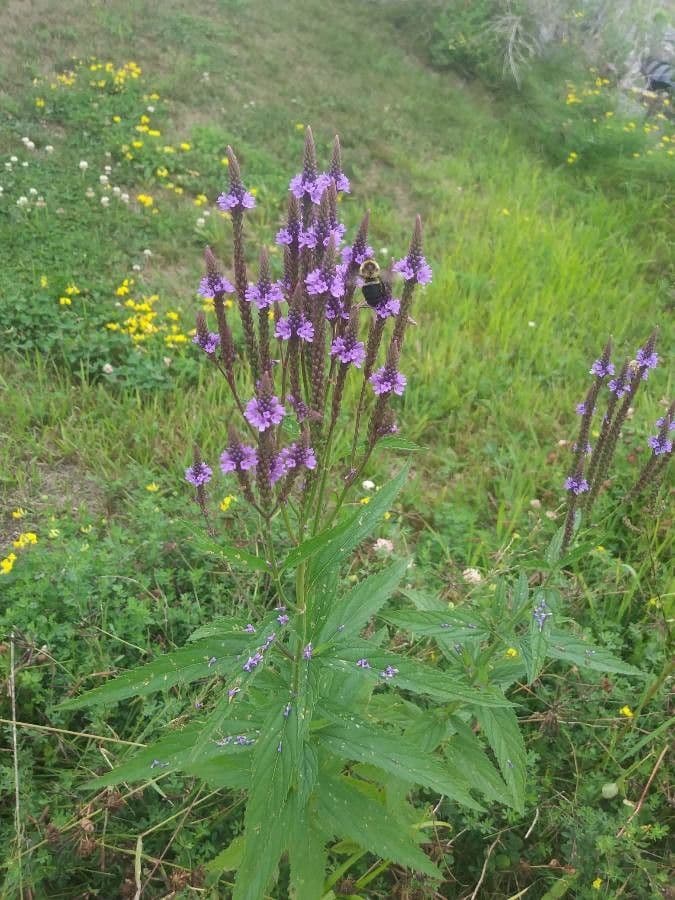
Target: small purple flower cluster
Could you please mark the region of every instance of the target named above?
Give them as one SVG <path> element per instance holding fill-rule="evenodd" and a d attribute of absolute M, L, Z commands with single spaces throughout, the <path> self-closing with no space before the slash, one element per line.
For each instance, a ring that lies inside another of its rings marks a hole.
<path fill-rule="evenodd" d="M 185 480 L 196 487 L 200 487 L 205 485 L 212 479 L 212 470 L 205 462 L 197 462 L 185 470 Z"/>
<path fill-rule="evenodd" d="M 534 608 L 532 615 L 539 628 L 540 631 L 542 631 L 547 620 L 552 617 L 553 614 L 546 604 L 545 600 L 542 597 Z"/>
<path fill-rule="evenodd" d="M 566 478 L 565 483 L 565 489 L 577 495 L 578 495 L 588 491 L 589 487 L 588 481 L 580 475 L 574 475 Z"/>

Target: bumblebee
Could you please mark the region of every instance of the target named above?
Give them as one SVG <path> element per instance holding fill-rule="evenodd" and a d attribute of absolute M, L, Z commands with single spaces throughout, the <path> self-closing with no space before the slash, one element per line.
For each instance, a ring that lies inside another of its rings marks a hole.
<path fill-rule="evenodd" d="M 360 266 L 359 273 L 363 280 L 362 291 L 365 301 L 372 308 L 377 308 L 386 296 L 386 287 L 381 277 L 379 264 L 373 259 L 366 259 Z"/>

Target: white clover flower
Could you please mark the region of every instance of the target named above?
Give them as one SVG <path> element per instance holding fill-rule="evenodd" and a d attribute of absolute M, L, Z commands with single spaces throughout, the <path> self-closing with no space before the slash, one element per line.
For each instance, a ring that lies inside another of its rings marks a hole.
<path fill-rule="evenodd" d="M 375 489 L 376 486 L 374 482 L 370 480 L 364 480 L 362 483 L 362 488 L 367 491 L 371 491 Z"/>
<path fill-rule="evenodd" d="M 10 171 L 11 171 L 13 167 L 11 162 L 5 162 L 5 168 Z"/>
<path fill-rule="evenodd" d="M 141 270 L 141 266 L 138 264 L 133 264 L 132 269 L 132 270 L 136 272 L 140 272 Z"/>
<path fill-rule="evenodd" d="M 100 198 L 100 202 L 103 207 L 107 207 L 109 205 L 110 199 L 108 196 L 103 196 Z"/>
<path fill-rule="evenodd" d="M 20 207 L 24 207 L 28 205 L 29 201 L 28 202 L 28 197 L 24 196 L 20 196 L 16 201 L 16 205 Z"/>
<path fill-rule="evenodd" d="M 209 210 L 204 210 L 202 214 L 203 216 L 207 218 L 211 215 L 211 211 Z"/>
<path fill-rule="evenodd" d="M 25 168 L 29 166 L 29 165 L 28 161 L 23 161 L 21 164 L 21 166 Z"/>
<path fill-rule="evenodd" d="M 110 174 L 112 172 L 112 168 L 110 165 L 106 165 L 105 167 L 104 165 L 104 171 L 106 174 Z"/>
<path fill-rule="evenodd" d="M 393 552 L 394 546 L 392 541 L 385 538 L 379 538 L 374 542 L 373 549 L 377 552 L 381 552 L 385 554 L 390 554 Z"/>
<path fill-rule="evenodd" d="M 109 181 L 109 177 L 105 174 L 103 174 L 99 176 L 99 183 L 103 185 L 107 185 Z"/>
<path fill-rule="evenodd" d="M 152 256 L 152 252 L 151 250 L 146 248 L 146 249 L 143 250 L 143 255 L 147 257 L 151 257 Z"/>
<path fill-rule="evenodd" d="M 88 188 L 85 193 L 85 196 L 89 199 L 93 198 L 95 196 L 95 192 L 92 188 Z"/>
<path fill-rule="evenodd" d="M 462 571 L 462 576 L 464 581 L 469 584 L 478 584 L 482 582 L 483 578 L 480 572 L 475 568 L 469 567 Z"/>
<path fill-rule="evenodd" d="M 51 145 L 46 145 L 44 148 L 45 152 L 49 154 L 50 154 L 54 151 L 54 147 Z"/>
<path fill-rule="evenodd" d="M 10 162 L 13 163 L 19 162 L 18 161 L 18 157 L 14 156 L 11 156 L 10 158 Z"/>
<path fill-rule="evenodd" d="M 39 208 L 43 208 L 46 207 L 46 202 L 42 196 L 39 196 L 36 201 L 35 205 Z"/>
<path fill-rule="evenodd" d="M 30 152 L 31 151 L 35 150 L 35 146 L 34 142 L 29 140 L 25 144 L 26 150 L 27 148 Z"/>
<path fill-rule="evenodd" d="M 147 111 L 148 112 L 152 113 L 155 111 L 155 107 L 153 105 L 149 105 L 146 107 Z"/>
<path fill-rule="evenodd" d="M 195 224 L 197 228 L 202 228 L 206 225 L 205 220 L 203 217 L 201 217 L 197 219 Z"/>
<path fill-rule="evenodd" d="M 114 371 L 114 367 L 109 363 L 105 363 L 102 367 L 102 369 L 103 373 L 109 375 L 113 373 Z"/>
<path fill-rule="evenodd" d="M 82 171 L 86 171 L 88 168 L 88 162 L 85 160 L 81 160 L 79 163 L 79 169 Z"/>
<path fill-rule="evenodd" d="M 557 517 L 556 513 L 552 510 L 548 510 L 545 514 L 548 519 L 555 520 Z"/>
<path fill-rule="evenodd" d="M 121 190 L 119 186 L 112 186 L 112 191 L 115 196 L 119 196 L 121 194 Z"/>
<path fill-rule="evenodd" d="M 125 203 L 129 204 L 129 194 L 127 193 L 122 193 L 120 196 L 120 200 Z"/>
<path fill-rule="evenodd" d="M 530 500 L 530 507 L 533 509 L 537 509 L 537 510 L 541 508 L 541 502 L 538 498 L 534 498 Z"/>
<path fill-rule="evenodd" d="M 30 187 L 32 188 L 29 188 L 29 195 L 33 196 L 37 196 L 38 192 L 34 187 Z"/>
<path fill-rule="evenodd" d="M 21 141 L 24 145 L 29 142 L 29 138 L 27 136 L 23 136 L 21 139 Z"/>

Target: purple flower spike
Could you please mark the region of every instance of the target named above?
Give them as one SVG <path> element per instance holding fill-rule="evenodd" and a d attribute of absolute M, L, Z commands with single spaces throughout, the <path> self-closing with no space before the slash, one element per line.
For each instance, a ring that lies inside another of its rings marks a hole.
<path fill-rule="evenodd" d="M 657 367 L 659 359 L 658 355 L 655 351 L 650 351 L 646 348 L 642 348 L 637 351 L 636 360 L 638 367 L 645 369 L 642 376 L 643 380 L 647 380 L 649 370 Z"/>
<path fill-rule="evenodd" d="M 389 366 L 383 366 L 375 373 L 370 377 L 369 381 L 373 386 L 374 392 L 378 395 L 393 393 L 399 395 L 403 394 L 407 381 L 405 376 Z"/>
<path fill-rule="evenodd" d="M 304 647 L 303 652 L 303 657 L 307 660 L 311 660 L 313 655 L 313 648 L 311 642 Z"/>
<path fill-rule="evenodd" d="M 369 662 L 366 658 L 361 658 L 356 662 L 356 666 L 363 669 L 369 669 L 372 667 L 371 666 Z"/>
<path fill-rule="evenodd" d="M 407 281 L 413 280 L 422 285 L 430 283 L 432 279 L 432 271 L 424 256 L 420 255 L 413 256 L 410 254 L 392 265 L 392 271 L 399 273 Z"/>
<path fill-rule="evenodd" d="M 615 394 L 618 399 L 621 399 L 624 395 L 628 394 L 630 389 L 631 375 L 629 371 L 627 371 L 624 376 L 620 376 L 616 379 L 612 379 L 608 384 L 608 389 Z"/>
<path fill-rule="evenodd" d="M 249 673 L 255 668 L 256 668 L 263 659 L 263 654 L 258 650 L 254 655 L 249 657 L 247 661 L 243 666 L 243 670 Z"/>
<path fill-rule="evenodd" d="M 569 476 L 565 482 L 565 489 L 577 495 L 579 495 L 589 490 L 589 485 L 586 479 L 579 475 Z"/>
<path fill-rule="evenodd" d="M 220 338 L 218 334 L 214 332 L 208 332 L 204 335 L 196 334 L 193 338 L 193 343 L 197 344 L 206 354 L 214 354 L 220 343 Z"/>
<path fill-rule="evenodd" d="M 543 598 L 542 598 L 534 609 L 532 614 L 534 619 L 537 623 L 541 632 L 547 620 L 547 619 L 552 617 L 553 613 L 549 609 Z"/>
<path fill-rule="evenodd" d="M 281 282 L 278 281 L 268 285 L 261 282 L 251 285 L 246 289 L 245 296 L 246 300 L 255 304 L 260 311 L 268 308 L 276 302 L 282 302 L 284 298 Z"/>
<path fill-rule="evenodd" d="M 666 421 L 666 417 L 660 417 L 656 422 L 656 427 L 661 428 L 665 425 Z M 675 430 L 675 418 L 670 421 L 668 428 L 669 432 Z"/>
<path fill-rule="evenodd" d="M 221 471 L 225 474 L 236 471 L 244 472 L 255 467 L 258 461 L 256 448 L 250 446 L 238 444 L 229 447 L 221 454 L 220 461 L 220 465 Z"/>
<path fill-rule="evenodd" d="M 215 295 L 221 293 L 226 293 L 230 294 L 234 293 L 234 287 L 226 278 L 219 273 L 216 272 L 207 274 L 201 278 L 198 294 L 207 299 L 214 299 Z"/>
<path fill-rule="evenodd" d="M 256 630 L 253 624 L 249 623 L 245 626 L 244 631 L 247 633 L 251 634 L 255 634 Z"/>
<path fill-rule="evenodd" d="M 584 415 L 586 412 L 586 406 L 585 402 L 582 402 L 576 405 L 576 413 L 579 415 Z"/>
<path fill-rule="evenodd" d="M 394 667 L 389 664 L 383 671 L 379 673 L 382 678 L 390 679 L 394 677 L 399 673 L 399 669 Z"/>
<path fill-rule="evenodd" d="M 346 309 L 342 300 L 331 295 L 326 303 L 325 312 L 326 318 L 331 321 L 340 318 L 346 321 L 349 319 L 349 313 Z"/>
<path fill-rule="evenodd" d="M 286 614 L 280 614 L 277 618 L 278 623 L 282 626 L 286 625 L 289 621 L 289 616 Z"/>
<path fill-rule="evenodd" d="M 343 337 L 336 337 L 331 346 L 330 355 L 336 357 L 344 364 L 353 364 L 356 368 L 360 368 L 365 359 L 366 353 L 364 344 L 356 339 L 353 334 L 348 333 Z"/>
<path fill-rule="evenodd" d="M 290 182 L 289 187 L 290 192 L 299 200 L 303 199 L 306 196 L 310 198 L 312 203 L 318 205 L 324 192 L 330 183 L 330 177 L 324 173 L 314 176 L 309 171 L 305 171 L 293 177 Z"/>
<path fill-rule="evenodd" d="M 238 209 L 251 209 L 255 207 L 256 203 L 255 199 L 252 194 L 245 190 L 243 185 L 237 185 L 232 187 L 228 193 L 222 193 L 217 199 L 217 206 L 223 211 L 230 211 Z"/>
<path fill-rule="evenodd" d="M 303 341 L 309 343 L 313 341 L 314 335 L 314 327 L 310 320 L 303 315 L 295 311 L 291 311 L 288 317 L 282 318 L 277 322 L 275 330 L 275 336 L 282 340 L 288 340 L 293 337 L 297 337 Z"/>
<path fill-rule="evenodd" d="M 317 268 L 312 271 L 306 276 L 305 281 L 308 294 L 313 295 L 322 294 L 328 292 L 330 286 L 325 277 L 321 269 Z"/>
<path fill-rule="evenodd" d="M 283 448 L 275 458 L 272 465 L 270 480 L 274 484 L 284 475 L 294 468 L 302 466 L 308 469 L 312 469 L 316 468 L 317 463 L 314 451 L 311 447 L 306 447 L 294 443 L 287 448 Z"/>
<path fill-rule="evenodd" d="M 344 247 L 341 252 L 342 264 L 348 264 L 353 263 L 358 267 L 367 259 L 372 259 L 375 254 L 373 248 L 368 245 L 360 247 L 356 245 Z"/>
<path fill-rule="evenodd" d="M 285 409 L 276 396 L 261 396 L 252 399 L 248 402 L 244 414 L 248 422 L 262 433 L 272 426 L 277 425 L 281 422 L 285 414 Z"/>
<path fill-rule="evenodd" d="M 609 375 L 613 375 L 615 372 L 615 366 L 610 362 L 604 363 L 601 358 L 595 361 L 590 369 L 590 373 L 598 377 L 603 378 Z"/>
<path fill-rule="evenodd" d="M 185 479 L 197 488 L 206 484 L 211 480 L 212 474 L 212 470 L 205 462 L 200 462 L 192 465 L 185 470 Z"/>
<path fill-rule="evenodd" d="M 378 317 L 384 319 L 395 316 L 397 316 L 400 310 L 400 300 L 396 298 L 390 297 L 375 308 L 375 312 Z"/>
<path fill-rule="evenodd" d="M 648 437 L 648 444 L 652 450 L 655 456 L 670 454 L 673 449 L 673 442 L 665 436 L 656 435 Z"/>

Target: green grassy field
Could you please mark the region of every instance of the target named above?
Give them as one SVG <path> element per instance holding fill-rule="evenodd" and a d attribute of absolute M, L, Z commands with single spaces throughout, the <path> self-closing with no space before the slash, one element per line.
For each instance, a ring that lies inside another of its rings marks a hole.
<path fill-rule="evenodd" d="M 599 504 L 592 528 L 584 529 L 568 581 L 569 615 L 651 676 L 645 687 L 621 678 L 601 682 L 554 670 L 521 708 L 533 775 L 526 821 L 501 812 L 466 817 L 450 837 L 447 897 L 471 896 L 492 841 L 501 837 L 480 896 L 543 896 L 556 882 L 580 896 L 656 896 L 665 882 L 665 804 L 653 788 L 628 846 L 614 838 L 626 816 L 621 799 L 636 803 L 665 741 L 662 674 L 667 657 L 670 513 L 663 503 L 627 521 L 619 500 L 648 454 L 645 443 L 673 390 L 666 357 L 672 342 L 672 226 L 666 155 L 656 163 L 628 156 L 613 178 L 552 159 L 515 124 L 517 112 L 452 74 L 431 69 L 395 4 L 223 1 L 191 7 L 182 3 L 74 3 L 5 4 L 0 10 L 0 232 L 1 390 L 0 435 L 0 557 L 8 554 L 19 531 L 38 534 L 0 583 L 3 678 L 11 669 L 9 633 L 15 632 L 17 718 L 48 730 L 19 729 L 23 836 L 15 834 L 13 758 L 8 740 L 0 760 L 8 897 L 22 878 L 34 897 L 133 896 L 135 839 L 143 833 L 146 896 L 197 895 L 200 868 L 237 831 L 242 801 L 205 794 L 192 785 L 92 806 L 80 783 L 122 755 L 125 741 L 144 742 L 181 707 L 179 695 L 118 709 L 113 716 L 53 713 L 52 705 L 102 674 L 179 643 L 205 617 L 254 604 L 250 584 L 202 559 L 188 538 L 199 524 L 181 477 L 195 439 L 210 459 L 224 446 L 229 407 L 226 391 L 199 364 L 190 341 L 204 243 L 228 253 L 229 225 L 213 207 L 226 182 L 225 147 L 232 143 L 259 204 L 251 220 L 251 246 L 271 240 L 283 217 L 288 178 L 299 168 L 306 124 L 311 124 L 324 161 L 337 131 L 353 190 L 340 209 L 352 232 L 366 208 L 371 209 L 371 242 L 383 263 L 404 253 L 415 213 L 422 214 L 433 281 L 418 300 L 403 367 L 410 383 L 401 406 L 401 432 L 425 448 L 414 459 L 413 476 L 381 534 L 415 559 L 410 585 L 460 604 L 471 591 L 487 591 L 492 576 L 521 567 L 536 578 L 536 548 L 548 543 L 565 516 L 562 486 L 577 423 L 574 408 L 586 391 L 588 367 L 611 334 L 620 357 L 631 356 L 657 325 L 664 364 L 652 375 L 621 438 L 614 481 Z M 136 343 L 126 331 L 143 328 L 144 309 L 124 309 L 124 300 L 153 297 L 154 331 Z M 235 502 L 222 516 L 224 531 L 244 535 L 251 524 Z M 399 464 L 392 454 L 372 463 L 367 476 L 382 485 Z M 386 875 L 368 887 L 352 886 L 352 896 L 395 896 Z M 485 583 L 475 589 L 461 577 L 467 565 L 481 570 Z M 603 782 L 619 782 L 619 799 L 610 804 L 599 795 Z M 127 68 L 118 92 L 105 63 Z M 542 729 L 549 713 L 561 721 L 558 737 Z M 3 739 L 11 708 L 3 699 Z M 624 706 L 641 710 L 637 718 L 620 715 Z M 526 840 L 536 810 L 541 825 Z M 366 550 L 355 565 L 374 564 Z"/>

